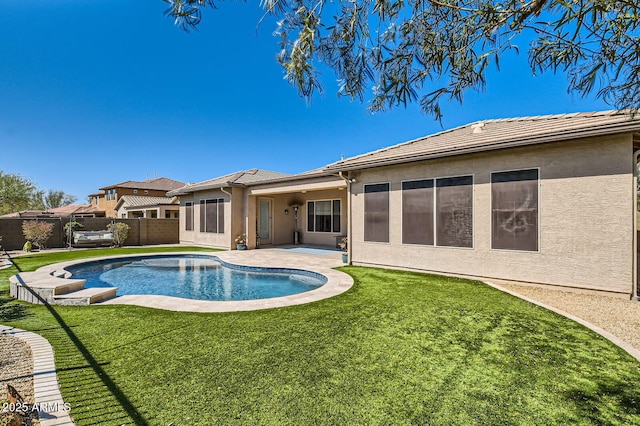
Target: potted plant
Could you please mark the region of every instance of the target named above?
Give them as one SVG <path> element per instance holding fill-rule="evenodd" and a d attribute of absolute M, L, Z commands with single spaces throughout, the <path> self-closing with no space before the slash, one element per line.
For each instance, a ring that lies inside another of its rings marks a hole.
<path fill-rule="evenodd" d="M 348 254 L 347 250 L 348 244 L 348 237 L 344 236 L 346 237 L 342 237 L 338 245 L 343 251 L 342 255 L 342 259 L 343 263 L 348 263 Z"/>
<path fill-rule="evenodd" d="M 243 233 L 243 234 L 238 235 L 235 240 L 236 244 L 236 249 L 239 250 L 245 250 L 247 249 L 246 240 L 246 234 Z"/>

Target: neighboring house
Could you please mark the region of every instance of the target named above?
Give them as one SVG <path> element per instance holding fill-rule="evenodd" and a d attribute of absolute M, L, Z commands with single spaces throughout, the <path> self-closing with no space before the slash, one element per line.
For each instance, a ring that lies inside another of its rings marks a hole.
<path fill-rule="evenodd" d="M 90 194 L 89 197 L 92 205 L 101 210 L 105 211 L 107 217 L 119 217 L 117 213 L 116 206 L 121 197 L 127 195 L 135 195 L 157 197 L 166 197 L 167 192 L 184 186 L 185 183 L 166 178 L 155 178 L 144 182 L 136 181 L 127 181 L 99 188 L 101 192 Z"/>
<path fill-rule="evenodd" d="M 68 217 L 72 216 L 76 217 L 105 217 L 105 212 L 98 209 L 90 204 L 81 205 L 73 204 L 47 210 L 31 210 L 7 214 L 0 217 L 5 218 L 35 218 Z"/>
<path fill-rule="evenodd" d="M 181 196 L 180 241 L 232 249 L 235 236 L 246 231 L 249 248 L 256 247 L 259 235 L 261 244 L 291 244 L 294 230 L 299 230 L 303 244 L 333 246 L 336 236 L 349 235 L 349 258 L 353 264 L 414 270 L 588 289 L 637 295 L 637 157 L 640 150 L 640 116 L 611 112 L 596 112 L 494 120 L 478 122 L 344 160 L 315 171 L 292 176 L 274 177 L 263 171 L 244 172 L 185 187 L 168 194 Z M 298 226 L 293 223 L 293 207 L 298 205 Z"/>
<path fill-rule="evenodd" d="M 122 195 L 119 199 L 115 207 L 116 213 L 116 217 L 121 218 L 170 218 L 177 219 L 179 216 L 179 202 L 177 197 L 160 197 L 131 195 Z"/>
<path fill-rule="evenodd" d="M 337 238 L 346 234 L 347 207 L 346 202 L 346 183 L 340 177 L 318 170 L 296 175 L 290 175 L 262 170 L 252 169 L 231 174 L 200 183 L 191 184 L 177 190 L 169 191 L 168 196 L 180 196 L 180 242 L 222 248 L 235 248 L 235 238 L 246 233 L 248 248 L 294 243 L 296 237 L 305 244 L 335 246 Z"/>

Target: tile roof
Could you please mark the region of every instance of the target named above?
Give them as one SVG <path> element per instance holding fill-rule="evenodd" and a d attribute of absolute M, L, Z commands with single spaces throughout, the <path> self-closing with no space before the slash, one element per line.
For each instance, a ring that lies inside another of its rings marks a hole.
<path fill-rule="evenodd" d="M 162 177 L 144 181 L 127 181 L 99 188 L 101 190 L 117 188 L 130 188 L 137 189 L 156 190 L 169 191 L 183 187 L 186 183 Z"/>
<path fill-rule="evenodd" d="M 187 184 L 181 188 L 168 192 L 169 196 L 181 195 L 204 190 L 233 186 L 247 186 L 265 181 L 289 177 L 293 175 L 288 174 L 258 169 L 252 169 L 245 171 L 240 171 L 198 183 Z"/>
<path fill-rule="evenodd" d="M 603 111 L 601 112 L 579 113 L 526 117 L 488 120 L 480 121 L 375 151 L 342 160 L 324 167 L 326 171 L 354 170 L 364 168 L 382 166 L 442 157 L 550 142 L 564 141 L 579 138 L 640 131 L 640 116 L 618 111 Z"/>
<path fill-rule="evenodd" d="M 6 214 L 0 217 L 8 218 L 29 217 L 68 217 L 72 215 L 104 213 L 103 211 L 90 204 L 73 204 L 45 210 L 29 210 Z"/>
<path fill-rule="evenodd" d="M 117 207 L 121 206 L 122 204 L 126 204 L 126 208 L 145 207 L 151 206 L 166 205 L 177 204 L 178 201 L 176 197 L 164 197 L 150 196 L 128 195 L 124 195 L 119 198 L 117 205 Z"/>
<path fill-rule="evenodd" d="M 89 204 L 81 204 L 83 205 L 76 204 L 68 205 L 50 209 L 48 211 L 55 214 L 59 216 L 69 216 L 78 212 L 91 212 L 93 207 L 93 211 L 98 209 L 94 207 Z"/>

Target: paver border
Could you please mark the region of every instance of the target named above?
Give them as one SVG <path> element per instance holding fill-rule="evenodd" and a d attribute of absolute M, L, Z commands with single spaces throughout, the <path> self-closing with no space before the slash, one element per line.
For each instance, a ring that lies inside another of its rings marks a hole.
<path fill-rule="evenodd" d="M 164 256 L 171 255 L 185 255 L 208 256 L 241 267 L 260 267 L 272 269 L 292 269 L 308 271 L 319 274 L 327 278 L 327 282 L 319 288 L 309 291 L 292 295 L 265 299 L 234 301 L 212 301 L 155 295 L 126 295 L 91 305 L 97 306 L 125 304 L 183 312 L 232 312 L 258 310 L 283 307 L 304 304 L 329 298 L 345 292 L 353 286 L 354 282 L 351 276 L 334 268 L 340 264 L 328 260 L 325 265 L 317 264 L 306 258 L 309 263 L 305 263 L 305 257 L 310 255 L 299 255 L 291 260 L 279 253 L 277 265 L 261 260 L 257 260 L 228 251 L 210 252 L 185 252 L 136 254 L 105 256 L 62 262 L 41 267 L 36 271 L 51 273 L 72 265 L 109 259 Z"/>
<path fill-rule="evenodd" d="M 13 336 L 23 341 L 31 348 L 33 365 L 34 402 L 38 407 L 38 415 L 41 426 L 71 426 L 75 425 L 63 400 L 59 387 L 53 349 L 45 338 L 35 333 L 13 327 L 0 324 L 0 334 Z"/>

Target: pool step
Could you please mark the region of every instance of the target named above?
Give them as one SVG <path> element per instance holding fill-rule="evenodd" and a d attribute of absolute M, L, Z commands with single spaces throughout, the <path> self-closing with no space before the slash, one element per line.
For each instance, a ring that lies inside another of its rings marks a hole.
<path fill-rule="evenodd" d="M 55 305 L 61 305 L 84 306 L 108 300 L 116 297 L 117 288 L 86 288 L 74 291 L 67 293 L 54 296 L 53 299 L 56 301 Z"/>
<path fill-rule="evenodd" d="M 116 288 L 85 288 L 85 279 L 70 279 L 65 271 L 37 271 L 20 273 L 10 277 L 10 295 L 14 298 L 36 304 L 67 305 L 81 306 L 104 301 L 116 297 Z"/>

